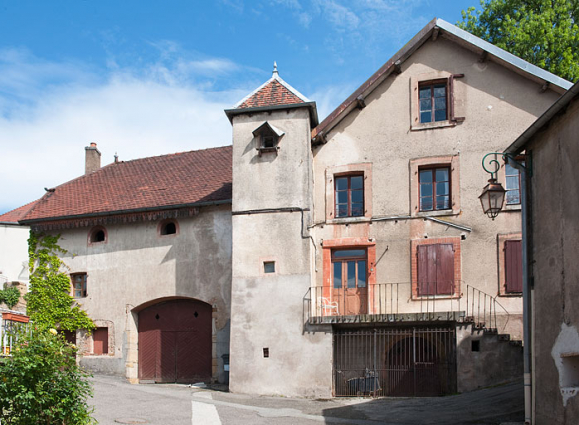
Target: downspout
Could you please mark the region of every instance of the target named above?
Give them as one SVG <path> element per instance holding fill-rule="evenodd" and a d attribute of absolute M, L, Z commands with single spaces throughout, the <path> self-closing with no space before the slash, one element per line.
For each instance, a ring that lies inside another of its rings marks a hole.
<path fill-rule="evenodd" d="M 531 295 L 529 281 L 528 242 L 528 223 L 527 219 L 528 211 L 528 206 L 527 202 L 530 197 L 527 191 L 527 168 L 508 156 L 508 161 L 511 166 L 519 170 L 521 186 L 521 222 L 522 244 L 523 282 L 523 342 L 524 370 L 524 390 L 525 412 L 525 425 L 530 425 L 533 423 L 532 416 L 532 393 L 531 370 Z M 531 161 L 527 160 L 526 164 L 529 168 L 531 165 Z"/>

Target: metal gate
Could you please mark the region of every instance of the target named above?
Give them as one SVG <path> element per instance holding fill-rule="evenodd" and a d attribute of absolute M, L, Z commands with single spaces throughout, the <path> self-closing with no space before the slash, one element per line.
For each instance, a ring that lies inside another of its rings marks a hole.
<path fill-rule="evenodd" d="M 335 396 L 355 396 L 359 395 L 380 396 L 438 396 L 456 392 L 456 336 L 454 327 L 396 327 L 369 329 L 335 329 L 333 345 L 334 349 L 333 382 Z"/>
<path fill-rule="evenodd" d="M 212 369 L 212 330 L 211 325 L 212 309 L 210 305 L 196 300 L 185 300 L 181 299 L 156 304 L 143 310 L 139 314 L 139 377 L 142 381 L 190 383 L 210 380 Z"/>

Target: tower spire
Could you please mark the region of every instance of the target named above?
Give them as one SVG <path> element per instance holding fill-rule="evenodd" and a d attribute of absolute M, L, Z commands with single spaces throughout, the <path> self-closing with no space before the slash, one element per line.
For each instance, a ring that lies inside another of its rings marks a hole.
<path fill-rule="evenodd" d="M 277 77 L 279 74 L 278 75 L 277 64 L 275 60 L 274 62 L 274 66 L 272 75 L 273 77 Z"/>

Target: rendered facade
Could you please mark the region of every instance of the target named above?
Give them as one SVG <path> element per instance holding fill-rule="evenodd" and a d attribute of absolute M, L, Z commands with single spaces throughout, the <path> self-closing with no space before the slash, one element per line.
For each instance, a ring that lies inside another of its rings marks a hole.
<path fill-rule="evenodd" d="M 351 395 L 434 395 L 465 391 L 521 376 L 521 345 L 508 339 L 521 340 L 520 188 L 517 173 L 505 166 L 499 176 L 509 189 L 507 211 L 492 222 L 481 213 L 477 196 L 486 178 L 479 162 L 486 152 L 501 151 L 567 90 L 570 84 L 442 21 L 435 19 L 320 124 L 315 104 L 282 79 L 275 68 L 271 78 L 226 112 L 231 122 L 233 146 L 110 164 L 101 168 L 97 145 L 87 147 L 87 175 L 50 190 L 20 222 L 36 230 L 62 234 L 61 245 L 72 254 L 64 259 L 71 269 L 71 291 L 99 327 L 93 336 L 75 335 L 86 351 L 81 362 L 95 370 L 124 375 L 136 382 L 189 382 L 196 379 L 228 382 L 234 392 L 320 397 Z"/>

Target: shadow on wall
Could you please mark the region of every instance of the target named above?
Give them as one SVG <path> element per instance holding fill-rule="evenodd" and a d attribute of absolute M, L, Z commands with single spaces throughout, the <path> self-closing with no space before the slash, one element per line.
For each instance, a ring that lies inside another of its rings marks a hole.
<path fill-rule="evenodd" d="M 336 423 L 332 418 L 350 419 L 352 424 L 379 423 L 429 424 L 461 425 L 472 424 L 494 424 L 510 421 L 524 421 L 524 402 L 523 385 L 522 381 L 497 387 L 484 389 L 462 394 L 443 397 L 413 398 L 381 398 L 334 408 L 323 409 L 322 415 L 327 418 L 326 423 Z"/>

